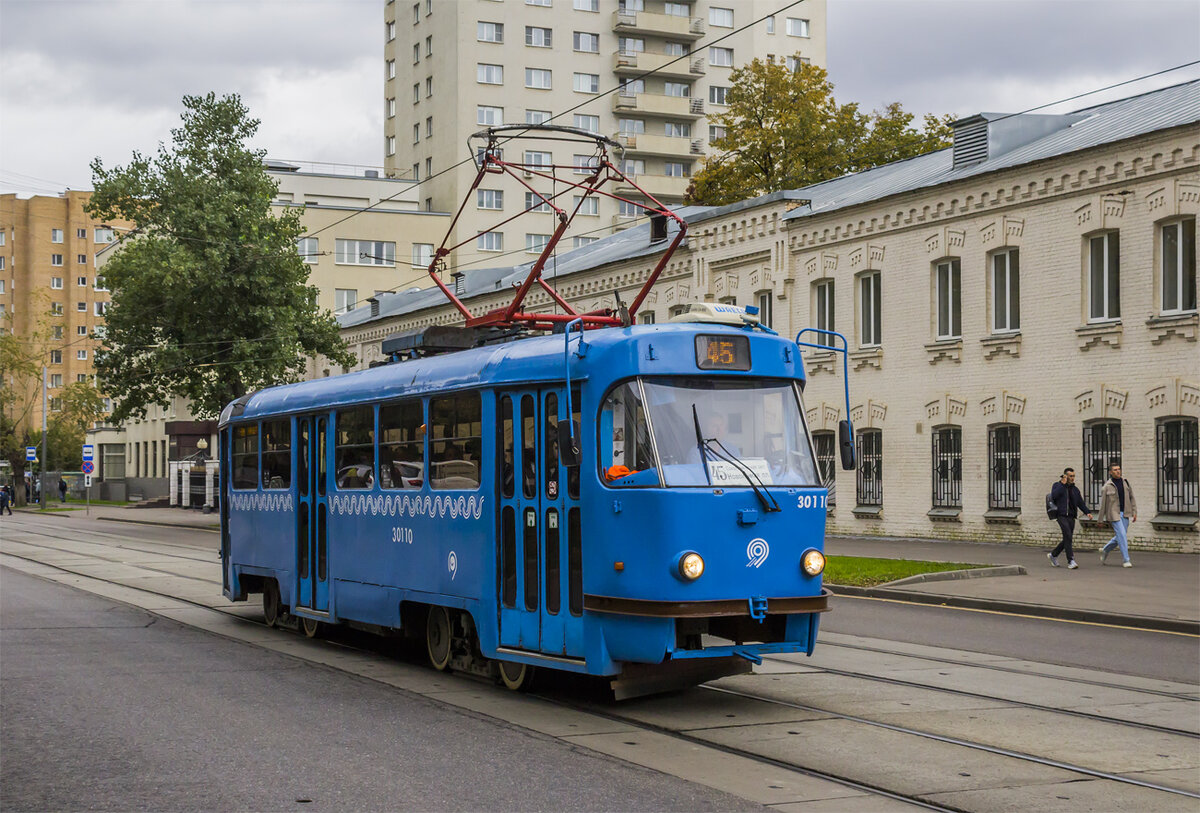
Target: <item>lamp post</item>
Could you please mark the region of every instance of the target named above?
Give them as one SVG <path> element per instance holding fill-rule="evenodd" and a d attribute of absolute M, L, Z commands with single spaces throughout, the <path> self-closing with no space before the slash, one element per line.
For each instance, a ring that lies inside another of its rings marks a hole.
<path fill-rule="evenodd" d="M 211 503 L 208 497 L 209 488 L 208 473 L 206 462 L 208 458 L 207 451 L 209 445 L 206 438 L 201 437 L 197 441 L 196 446 L 198 451 L 195 456 L 195 460 L 199 463 L 203 470 L 204 474 L 205 499 L 202 509 L 205 513 L 211 512 Z"/>

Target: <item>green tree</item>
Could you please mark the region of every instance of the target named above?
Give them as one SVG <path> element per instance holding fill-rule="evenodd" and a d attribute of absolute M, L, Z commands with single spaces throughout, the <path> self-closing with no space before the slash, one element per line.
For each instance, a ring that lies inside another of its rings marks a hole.
<path fill-rule="evenodd" d="M 824 69 L 802 62 L 794 72 L 780 64 L 756 60 L 732 72 L 725 113 L 710 117 L 710 123 L 724 128 L 723 135 L 709 144 L 716 152 L 694 176 L 687 201 L 709 205 L 723 205 L 783 189 L 796 189 L 873 166 L 929 152 L 949 144 L 949 118 L 926 117 L 924 133 L 911 127 L 913 117 L 894 102 L 883 111 L 864 115 L 855 103 L 840 104 L 833 98 L 833 88 Z"/>
<path fill-rule="evenodd" d="M 103 398 L 93 385 L 86 382 L 76 382 L 65 387 L 57 398 L 58 408 L 50 416 L 48 434 L 49 459 L 55 468 L 60 470 L 79 471 L 82 461 L 82 446 L 86 441 L 86 432 L 103 413 Z"/>
<path fill-rule="evenodd" d="M 172 141 L 151 158 L 135 151 L 129 165 L 107 170 L 98 158 L 91 163 L 96 187 L 87 209 L 98 220 L 125 220 L 134 224 L 102 269 L 113 300 L 106 314 L 106 340 L 95 361 L 102 388 L 116 399 L 113 420 L 144 416 L 147 405 L 164 405 L 176 394 L 187 397 L 198 416 L 216 416 L 227 402 L 255 389 L 300 379 L 306 356 L 324 355 L 337 364 L 353 364 L 330 313 L 317 308 L 317 288 L 308 285 L 308 268 L 294 247 L 303 230 L 299 210 L 290 208 L 275 216 L 270 205 L 278 186 L 263 167 L 264 152 L 246 146 L 259 127 L 237 95 L 184 96 L 181 126 L 172 130 Z"/>

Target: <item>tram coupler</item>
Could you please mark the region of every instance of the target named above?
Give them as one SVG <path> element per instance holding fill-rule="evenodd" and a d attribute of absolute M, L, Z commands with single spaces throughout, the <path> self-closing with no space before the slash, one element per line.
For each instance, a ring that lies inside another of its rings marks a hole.
<path fill-rule="evenodd" d="M 768 602 L 766 596 L 754 596 L 749 598 L 749 611 L 750 617 L 761 623 L 766 618 L 767 614 Z"/>

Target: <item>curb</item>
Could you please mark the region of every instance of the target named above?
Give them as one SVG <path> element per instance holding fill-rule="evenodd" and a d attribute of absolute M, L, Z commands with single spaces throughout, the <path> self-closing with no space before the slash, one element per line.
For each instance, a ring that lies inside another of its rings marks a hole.
<path fill-rule="evenodd" d="M 913 584 L 944 581 L 962 580 L 980 578 L 1005 576 L 1028 575 L 1025 567 L 1017 565 L 996 566 L 947 571 L 940 571 L 917 574 L 877 586 L 881 588 L 893 588 Z"/>
<path fill-rule="evenodd" d="M 211 532 L 220 532 L 220 525 L 196 525 L 150 520 L 142 520 L 123 518 L 102 516 L 95 518 L 101 521 L 121 522 L 126 523 L 133 524 L 175 528 Z"/>
<path fill-rule="evenodd" d="M 930 594 L 880 587 L 861 587 L 827 584 L 823 585 L 834 594 L 855 597 L 887 599 L 909 603 L 991 611 L 1062 620 L 1104 624 L 1153 631 L 1179 633 L 1200 636 L 1200 621 L 1118 614 L 1082 609 L 1057 607 L 999 600 Z"/>

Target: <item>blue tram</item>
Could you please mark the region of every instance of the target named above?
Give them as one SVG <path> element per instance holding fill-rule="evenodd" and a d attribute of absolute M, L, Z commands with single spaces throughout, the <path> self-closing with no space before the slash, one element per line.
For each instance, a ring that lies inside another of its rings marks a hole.
<path fill-rule="evenodd" d="M 618 699 L 750 670 L 764 653 L 811 652 L 828 595 L 821 585 L 827 492 L 822 484 L 802 409 L 803 371 L 798 345 L 759 326 L 747 310 L 704 305 L 667 323 L 532 337 L 382 365 L 365 371 L 257 391 L 226 406 L 220 421 L 223 594 L 236 602 L 261 592 L 266 622 L 299 624 L 309 636 L 339 622 L 421 637 L 434 667 L 490 674 L 511 688 L 524 688 L 536 666 L 612 677 Z"/>

